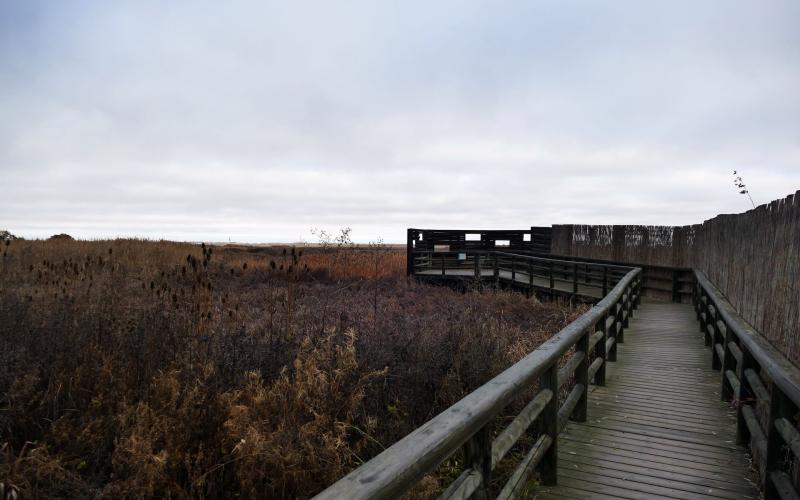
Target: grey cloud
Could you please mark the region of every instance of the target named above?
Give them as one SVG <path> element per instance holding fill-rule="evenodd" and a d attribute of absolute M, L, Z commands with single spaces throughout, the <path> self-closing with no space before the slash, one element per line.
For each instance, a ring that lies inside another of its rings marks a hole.
<path fill-rule="evenodd" d="M 730 172 L 739 168 L 760 203 L 786 195 L 800 186 L 800 31 L 800 6 L 790 1 L 719 1 L 707 2 L 435 2 L 292 2 L 25 2 L 0 5 L 0 173 L 4 185 L 0 205 L 0 226 L 30 237 L 66 231 L 85 237 L 125 235 L 215 240 L 231 237 L 249 241 L 310 239 L 309 226 L 353 227 L 356 239 L 402 241 L 406 226 L 461 226 L 514 227 L 565 222 L 652 223 L 684 224 L 749 207 L 732 187 Z"/>

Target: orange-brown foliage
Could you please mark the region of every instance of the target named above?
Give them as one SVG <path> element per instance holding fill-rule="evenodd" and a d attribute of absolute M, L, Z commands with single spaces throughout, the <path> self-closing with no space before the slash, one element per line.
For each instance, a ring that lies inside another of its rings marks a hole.
<path fill-rule="evenodd" d="M 177 243 L 130 240 L 92 241 L 16 241 L 3 248 L 0 282 L 0 486 L 27 496 L 212 498 L 238 495 L 244 498 L 297 498 L 315 493 L 465 395 L 535 347 L 573 318 L 577 312 L 502 291 L 482 294 L 421 285 L 405 278 L 405 251 L 383 247 L 287 249 L 271 247 L 209 247 Z M 428 477 L 425 484 L 434 492 L 437 479 Z"/>

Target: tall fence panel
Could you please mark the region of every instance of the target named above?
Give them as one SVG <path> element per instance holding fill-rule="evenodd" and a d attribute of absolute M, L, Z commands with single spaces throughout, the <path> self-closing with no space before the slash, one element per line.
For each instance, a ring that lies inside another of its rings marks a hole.
<path fill-rule="evenodd" d="M 673 227 L 669 226 L 615 225 L 554 225 L 552 235 L 552 254 L 564 255 L 621 262 L 635 262 L 641 264 L 683 268 L 691 265 L 691 246 L 697 226 Z"/>
<path fill-rule="evenodd" d="M 584 225 L 554 225 L 552 232 L 552 253 L 558 255 L 609 260 L 634 264 L 697 268 L 704 271 L 726 296 L 743 318 L 764 335 L 796 364 L 800 364 L 800 336 L 796 330 L 800 320 L 800 286 L 798 282 L 800 257 L 800 191 L 794 194 L 741 214 L 720 215 L 701 224 L 688 226 Z"/>

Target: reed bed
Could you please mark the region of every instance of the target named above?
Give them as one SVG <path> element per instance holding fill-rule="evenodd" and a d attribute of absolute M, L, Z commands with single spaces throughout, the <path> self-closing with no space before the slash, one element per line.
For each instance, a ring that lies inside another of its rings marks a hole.
<path fill-rule="evenodd" d="M 460 291 L 422 285 L 405 278 L 405 252 L 383 246 L 306 248 L 211 246 L 135 240 L 77 241 L 61 240 L 4 242 L 0 274 L 0 497 L 124 498 L 307 498 L 370 458 L 529 352 L 581 312 L 560 304 L 543 304 L 514 293 Z M 437 492 L 440 478 L 433 474 L 414 495 L 424 497 Z"/>

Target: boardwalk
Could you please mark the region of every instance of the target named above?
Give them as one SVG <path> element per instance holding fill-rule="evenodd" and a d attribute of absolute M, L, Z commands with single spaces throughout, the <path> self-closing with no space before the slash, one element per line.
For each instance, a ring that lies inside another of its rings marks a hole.
<path fill-rule="evenodd" d="M 735 413 L 727 403 L 720 401 L 720 375 L 710 368 L 710 351 L 705 345 L 691 306 L 676 304 L 645 304 L 641 305 L 625 334 L 625 343 L 618 346 L 618 361 L 608 366 L 606 387 L 594 387 L 589 396 L 588 417 L 585 423 L 570 422 L 559 436 L 558 487 L 541 487 L 536 498 L 547 499 L 619 498 L 630 499 L 673 498 L 692 499 L 715 498 L 758 498 L 758 492 L 745 450 L 735 444 Z"/>
<path fill-rule="evenodd" d="M 594 305 L 529 354 L 319 494 L 319 500 L 399 498 L 443 462 L 463 449 L 462 471 L 443 491 L 441 499 L 487 498 L 620 499 L 798 499 L 787 450 L 800 461 L 800 434 L 795 419 L 800 410 L 800 371 L 739 316 L 732 305 L 702 271 L 694 269 L 688 278 L 681 269 L 665 269 L 671 276 L 645 275 L 642 268 L 602 262 L 569 261 L 480 249 L 441 253 L 414 249 L 417 240 L 409 240 L 408 274 L 435 283 L 480 279 L 484 284 L 510 286 L 517 290 L 591 301 Z M 497 429 L 497 419 L 514 399 L 528 401 L 516 416 Z M 523 457 L 510 452 L 531 430 L 535 440 Z M 641 302 L 651 298 L 644 290 L 661 292 L 665 287 L 674 303 Z M 760 474 L 757 479 L 746 449 L 756 449 Z M 437 242 L 435 233 L 424 237 L 427 246 Z M 510 466 L 514 471 L 502 479 L 498 473 Z M 694 306 L 679 304 L 690 293 Z M 737 431 L 745 446 L 736 445 Z"/>

